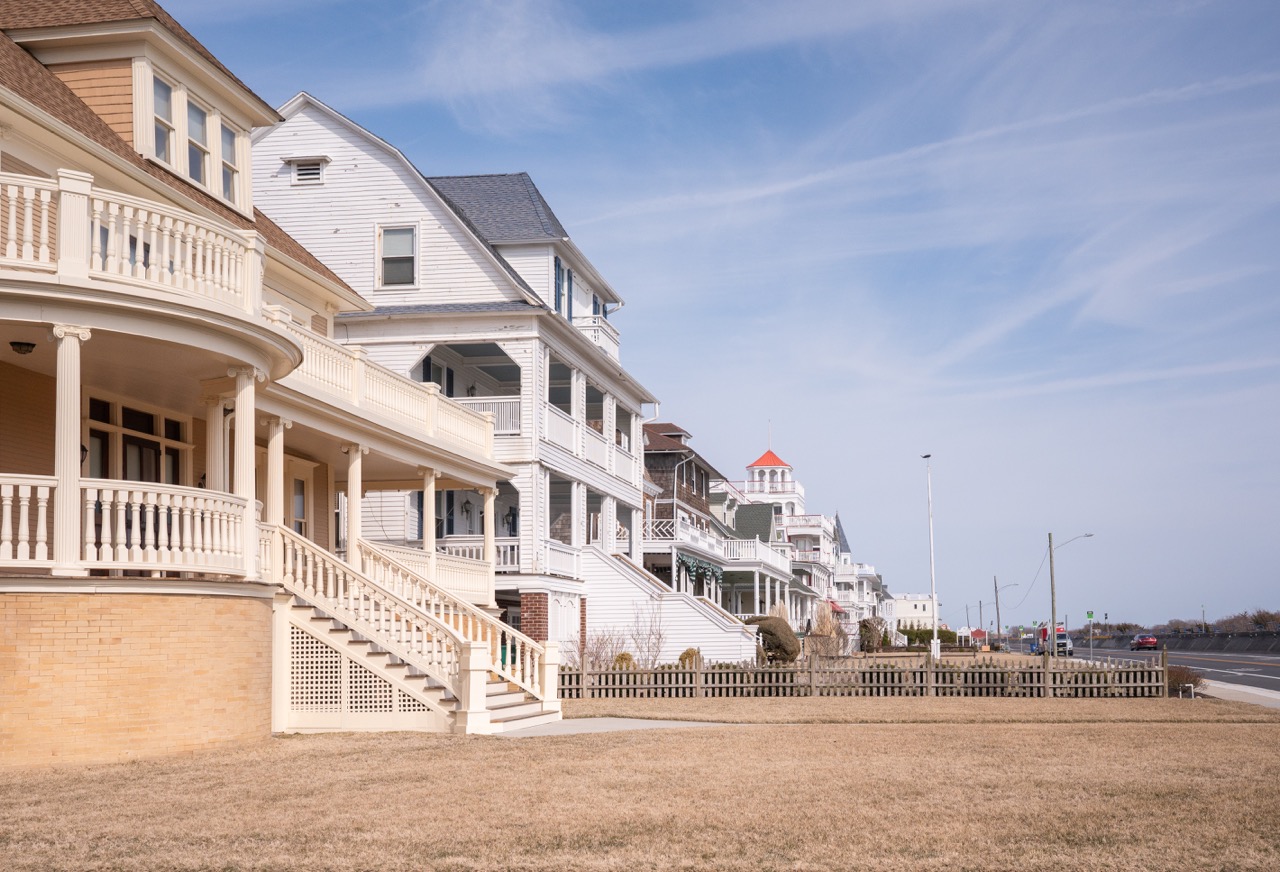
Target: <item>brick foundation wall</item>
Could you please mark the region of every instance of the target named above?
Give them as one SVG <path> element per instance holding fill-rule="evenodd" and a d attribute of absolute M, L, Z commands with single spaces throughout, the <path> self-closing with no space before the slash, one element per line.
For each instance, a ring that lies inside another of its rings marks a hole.
<path fill-rule="evenodd" d="M 521 633 L 535 641 L 542 642 L 546 641 L 548 637 L 548 595 L 544 593 L 521 593 L 520 616 Z"/>
<path fill-rule="evenodd" d="M 271 600 L 251 597 L 105 593 L 0 593 L 0 768 L 107 762 L 183 753 L 265 739 L 271 734 Z"/>

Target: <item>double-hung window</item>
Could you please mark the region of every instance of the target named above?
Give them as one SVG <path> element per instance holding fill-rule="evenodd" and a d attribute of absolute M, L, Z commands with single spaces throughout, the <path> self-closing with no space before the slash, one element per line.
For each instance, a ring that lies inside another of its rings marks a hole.
<path fill-rule="evenodd" d="M 187 103 L 188 112 L 187 137 L 188 141 L 187 154 L 188 161 L 187 174 L 197 184 L 206 185 L 208 177 L 209 147 L 209 131 L 208 114 L 204 109 L 192 102 Z"/>
<path fill-rule="evenodd" d="M 385 286 L 411 285 L 415 284 L 416 264 L 416 233 L 413 227 L 399 227 L 395 228 L 385 228 L 381 230 L 380 285 Z"/>
<path fill-rule="evenodd" d="M 236 151 L 237 137 L 235 130 L 227 126 L 224 122 L 221 128 L 221 177 L 223 199 L 233 204 L 237 201 L 236 193 L 239 174 Z"/>
<path fill-rule="evenodd" d="M 157 76 L 153 81 L 154 103 L 154 148 L 156 159 L 172 165 L 173 162 L 174 117 L 173 110 L 173 87 Z"/>

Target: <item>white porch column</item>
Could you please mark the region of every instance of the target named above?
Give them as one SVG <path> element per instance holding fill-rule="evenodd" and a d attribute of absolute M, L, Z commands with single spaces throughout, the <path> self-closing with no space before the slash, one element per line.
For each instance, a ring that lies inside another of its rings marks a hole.
<path fill-rule="evenodd" d="M 482 488 L 481 492 L 484 498 L 483 533 L 483 559 L 492 567 L 496 561 L 495 522 L 496 488 Z"/>
<path fill-rule="evenodd" d="M 228 375 L 236 378 L 234 453 L 234 486 L 231 492 L 245 500 L 244 539 L 242 544 L 245 576 L 250 579 L 257 578 L 257 553 L 258 545 L 255 466 L 256 381 L 265 379 L 265 375 L 252 366 L 229 368 Z"/>
<path fill-rule="evenodd" d="M 359 550 L 358 543 L 362 533 L 362 500 L 363 494 L 362 457 L 369 450 L 355 442 L 342 446 L 342 451 L 348 455 L 348 464 L 346 494 L 347 522 L 346 537 L 346 560 L 349 565 L 359 569 Z"/>
<path fill-rule="evenodd" d="M 221 395 L 203 397 L 206 414 L 206 428 L 205 487 L 210 490 L 225 492 L 226 488 L 224 433 L 225 427 L 224 409 L 225 401 Z"/>
<path fill-rule="evenodd" d="M 585 514 L 585 484 L 574 480 L 571 484 L 571 527 L 570 544 L 575 548 L 581 548 L 584 544 Z"/>
<path fill-rule="evenodd" d="M 276 417 L 272 417 L 267 420 L 267 461 L 265 489 L 264 522 L 271 527 L 283 526 L 285 513 L 284 508 L 285 493 L 284 484 L 284 431 L 292 426 L 292 422 Z"/>
<path fill-rule="evenodd" d="M 601 515 L 600 519 L 601 533 L 601 546 L 609 555 L 617 552 L 617 502 L 615 498 L 610 496 L 603 496 L 601 503 Z"/>
<path fill-rule="evenodd" d="M 435 583 L 437 578 L 436 567 L 437 542 L 436 537 L 436 471 L 432 469 L 423 469 L 423 501 L 422 516 L 423 538 L 423 549 L 427 556 L 429 580 Z"/>
<path fill-rule="evenodd" d="M 753 597 L 751 609 L 751 615 L 759 614 L 760 602 L 760 573 L 756 569 L 753 573 Z"/>
<path fill-rule="evenodd" d="M 791 616 L 791 610 L 790 587 L 788 583 L 779 581 L 782 599 L 785 605 L 788 615 Z"/>
<path fill-rule="evenodd" d="M 631 511 L 631 520 L 629 546 L 629 558 L 636 563 L 641 563 L 643 559 L 643 543 L 642 538 L 644 533 L 643 520 L 643 508 L 638 509 L 633 507 Z"/>
<path fill-rule="evenodd" d="M 91 339 L 91 330 L 85 328 L 59 324 L 52 328 L 52 339 L 57 342 L 56 361 L 54 470 L 55 476 L 53 574 L 59 576 L 87 576 L 87 570 L 78 563 L 82 541 L 81 468 L 81 343 Z"/>
<path fill-rule="evenodd" d="M 489 607 L 496 609 L 495 588 L 496 558 L 495 528 L 496 522 L 495 515 L 497 488 L 483 488 L 484 504 L 483 529 L 483 550 L 484 560 L 487 566 Z"/>

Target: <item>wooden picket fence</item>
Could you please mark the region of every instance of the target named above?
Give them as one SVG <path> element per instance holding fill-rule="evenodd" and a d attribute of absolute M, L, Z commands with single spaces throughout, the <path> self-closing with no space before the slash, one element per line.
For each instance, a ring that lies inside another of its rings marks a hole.
<path fill-rule="evenodd" d="M 1163 653 L 1157 661 L 1117 660 L 1080 660 L 1044 657 L 1009 660 L 975 658 L 966 662 L 935 661 L 927 656 L 910 658 L 812 657 L 794 666 L 771 666 L 713 664 L 599 671 L 586 671 L 562 667 L 559 678 L 560 699 L 857 696 L 887 697 L 916 696 L 1063 698 L 1145 698 L 1166 696 L 1166 659 Z"/>

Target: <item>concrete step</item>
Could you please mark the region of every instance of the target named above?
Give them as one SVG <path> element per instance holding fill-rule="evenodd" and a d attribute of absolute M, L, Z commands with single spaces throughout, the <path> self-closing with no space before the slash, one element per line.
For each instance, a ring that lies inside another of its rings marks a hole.
<path fill-rule="evenodd" d="M 561 712 L 555 712 L 541 712 L 524 716 L 499 720 L 491 719 L 496 732 L 503 733 L 541 725 L 561 720 Z"/>
<path fill-rule="evenodd" d="M 534 699 L 525 699 L 525 700 L 500 706 L 487 705 L 490 715 L 491 722 L 504 723 L 509 720 L 520 719 L 528 716 L 542 713 L 543 705 L 541 701 Z"/>

